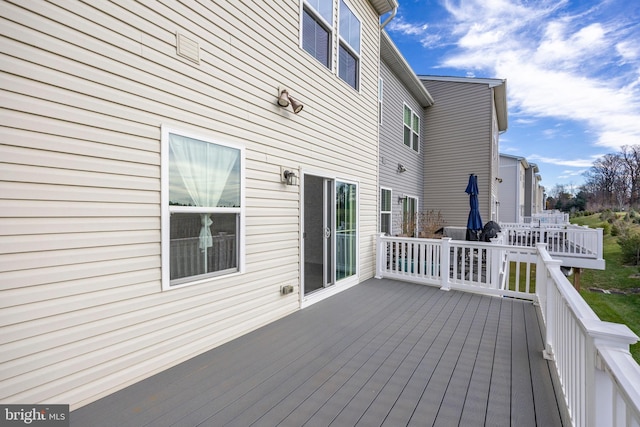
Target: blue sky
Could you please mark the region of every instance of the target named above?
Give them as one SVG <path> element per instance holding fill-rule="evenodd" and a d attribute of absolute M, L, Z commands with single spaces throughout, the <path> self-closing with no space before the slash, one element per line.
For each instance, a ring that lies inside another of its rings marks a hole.
<path fill-rule="evenodd" d="M 580 186 L 584 181 L 583 173 L 591 167 L 593 161 L 605 154 L 618 152 L 622 146 L 640 144 L 640 0 L 581 1 L 533 0 L 400 0 L 397 16 L 387 25 L 386 30 L 416 74 L 501 78 L 507 79 L 507 99 L 509 110 L 509 128 L 500 138 L 500 152 L 523 157 L 539 166 L 543 184 L 548 192 L 558 183 L 570 188 Z"/>

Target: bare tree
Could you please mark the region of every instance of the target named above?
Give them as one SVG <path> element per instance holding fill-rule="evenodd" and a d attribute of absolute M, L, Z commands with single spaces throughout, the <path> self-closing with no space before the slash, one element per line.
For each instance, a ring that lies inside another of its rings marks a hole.
<path fill-rule="evenodd" d="M 601 207 L 610 208 L 619 208 L 623 207 L 627 199 L 628 187 L 625 177 L 625 166 L 620 154 L 608 154 L 595 161 L 593 165 L 586 174 L 587 182 L 584 188 L 589 188 L 593 198 L 592 202 Z"/>
<path fill-rule="evenodd" d="M 640 199 L 640 145 L 634 145 L 630 146 L 623 146 L 620 155 L 625 167 L 625 180 L 627 183 L 629 190 L 629 205 L 632 207 L 637 207 Z"/>

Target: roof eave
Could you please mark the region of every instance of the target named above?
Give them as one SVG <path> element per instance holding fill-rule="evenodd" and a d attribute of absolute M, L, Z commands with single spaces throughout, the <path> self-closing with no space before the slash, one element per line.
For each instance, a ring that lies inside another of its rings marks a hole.
<path fill-rule="evenodd" d="M 397 0 L 369 0 L 370 3 L 374 8 L 380 17 L 381 16 L 389 12 L 398 7 L 398 3 Z"/>
<path fill-rule="evenodd" d="M 508 114 L 506 92 L 506 78 L 502 83 L 493 87 L 494 91 L 494 98 L 497 118 L 498 126 L 498 130 L 502 132 L 506 131 L 508 127 Z"/>
<path fill-rule="evenodd" d="M 380 40 L 380 59 L 384 61 L 391 69 L 395 75 L 399 78 L 416 98 L 423 107 L 428 107 L 434 104 L 434 99 L 419 79 L 386 32 L 382 30 Z"/>

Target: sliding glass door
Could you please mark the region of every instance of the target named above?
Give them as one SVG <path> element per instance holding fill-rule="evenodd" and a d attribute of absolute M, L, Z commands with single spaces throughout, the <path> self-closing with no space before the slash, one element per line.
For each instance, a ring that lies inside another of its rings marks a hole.
<path fill-rule="evenodd" d="M 304 291 L 305 295 L 318 290 L 332 286 L 338 282 L 353 276 L 357 274 L 358 237 L 357 233 L 358 203 L 357 184 L 311 175 L 305 175 L 304 182 L 304 229 L 303 233 L 304 245 Z"/>

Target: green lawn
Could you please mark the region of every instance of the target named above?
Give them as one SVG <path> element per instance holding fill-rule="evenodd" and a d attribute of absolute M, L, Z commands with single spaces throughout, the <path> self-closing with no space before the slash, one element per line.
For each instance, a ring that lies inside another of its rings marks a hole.
<path fill-rule="evenodd" d="M 581 295 L 594 311 L 602 320 L 625 324 L 640 337 L 640 293 L 631 293 L 632 289 L 640 288 L 640 278 L 632 277 L 636 275 L 640 277 L 638 266 L 626 266 L 622 264 L 621 259 L 620 247 L 617 243 L 617 237 L 605 235 L 603 245 L 604 257 L 606 261 L 606 270 L 583 270 L 581 277 Z M 602 222 L 597 214 L 586 217 L 573 218 L 570 222 L 581 225 L 587 225 L 594 228 L 602 227 Z M 640 343 L 631 346 L 631 352 L 635 360 L 640 363 Z M 589 288 L 603 289 L 611 292 L 610 294 L 591 292 Z M 639 225 L 632 225 L 640 230 Z M 619 291 L 626 292 L 626 294 L 620 294 Z"/>

